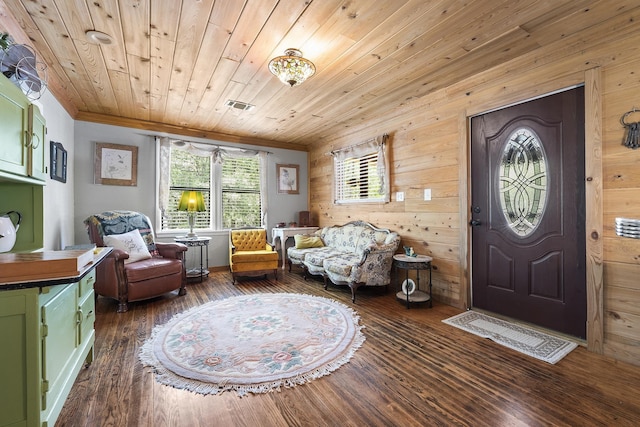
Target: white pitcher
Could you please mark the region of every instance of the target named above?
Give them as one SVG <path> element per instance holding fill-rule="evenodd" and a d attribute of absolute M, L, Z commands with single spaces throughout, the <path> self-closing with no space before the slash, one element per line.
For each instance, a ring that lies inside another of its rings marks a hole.
<path fill-rule="evenodd" d="M 4 214 L 0 214 L 0 253 L 10 251 L 13 247 L 15 243 L 16 239 L 16 234 L 19 228 L 21 220 L 21 214 L 16 211 L 10 211 Z M 11 218 L 11 214 L 15 214 L 17 220 L 15 226 Z"/>

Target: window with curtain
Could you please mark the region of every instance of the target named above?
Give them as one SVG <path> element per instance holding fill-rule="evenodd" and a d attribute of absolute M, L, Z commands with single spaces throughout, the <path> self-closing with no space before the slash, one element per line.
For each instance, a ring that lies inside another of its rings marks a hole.
<path fill-rule="evenodd" d="M 202 144 L 171 141 L 164 137 L 160 143 L 160 152 L 158 165 L 159 179 L 159 198 L 158 203 L 161 214 L 160 227 L 162 232 L 189 229 L 187 211 L 178 211 L 179 202 L 183 191 L 193 190 L 202 192 L 207 210 L 196 214 L 195 230 L 218 230 L 246 226 L 261 226 L 266 203 L 264 203 L 263 163 L 267 157 L 253 151 L 230 149 Z"/>
<path fill-rule="evenodd" d="M 383 135 L 377 138 L 339 150 L 333 151 L 334 165 L 334 181 L 335 203 L 380 202 L 389 202 L 389 186 L 388 169 L 386 161 L 386 144 L 387 136 Z"/>

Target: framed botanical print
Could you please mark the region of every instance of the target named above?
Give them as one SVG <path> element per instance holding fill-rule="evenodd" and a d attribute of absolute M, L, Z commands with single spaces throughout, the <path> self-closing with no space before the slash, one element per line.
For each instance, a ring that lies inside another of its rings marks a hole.
<path fill-rule="evenodd" d="M 100 143 L 96 142 L 95 146 L 94 169 L 94 183 L 106 185 L 137 186 L 137 171 L 138 147 L 134 146 L 106 143 Z"/>
<path fill-rule="evenodd" d="M 299 194 L 299 165 L 287 164 L 276 164 L 277 185 L 278 193 L 291 194 Z"/>

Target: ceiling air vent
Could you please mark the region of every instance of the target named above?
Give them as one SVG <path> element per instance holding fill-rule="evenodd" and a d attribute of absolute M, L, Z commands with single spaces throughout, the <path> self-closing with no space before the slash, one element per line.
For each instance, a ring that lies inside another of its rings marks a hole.
<path fill-rule="evenodd" d="M 250 104 L 238 101 L 233 100 L 229 100 L 225 103 L 228 107 L 232 107 L 239 110 L 248 111 L 254 108 L 255 106 Z"/>

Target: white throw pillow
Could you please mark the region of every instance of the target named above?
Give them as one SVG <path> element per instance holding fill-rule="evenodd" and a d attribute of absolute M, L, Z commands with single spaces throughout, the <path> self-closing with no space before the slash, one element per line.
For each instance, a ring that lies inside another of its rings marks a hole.
<path fill-rule="evenodd" d="M 125 251 L 129 254 L 129 258 L 125 260 L 125 263 L 129 263 L 145 259 L 151 258 L 151 255 L 138 229 L 135 229 L 130 232 L 116 235 L 107 235 L 103 237 L 104 245 Z"/>

